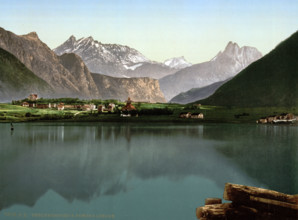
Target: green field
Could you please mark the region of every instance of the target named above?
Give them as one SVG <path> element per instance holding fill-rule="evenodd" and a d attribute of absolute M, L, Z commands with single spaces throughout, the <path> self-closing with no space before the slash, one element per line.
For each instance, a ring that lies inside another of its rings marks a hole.
<path fill-rule="evenodd" d="M 292 113 L 298 116 L 298 108 L 272 107 L 247 108 L 231 107 L 206 106 L 204 105 L 199 107 L 191 105 L 186 105 L 162 103 L 133 103 L 137 109 L 138 117 L 124 118 L 120 117 L 120 110 L 122 105 L 119 103 L 118 109 L 113 113 L 99 113 L 96 111 L 92 111 L 66 110 L 60 111 L 53 109 L 38 109 L 9 104 L 0 104 L 0 122 L 15 122 L 38 121 L 91 121 L 114 122 L 172 122 L 195 123 L 209 122 L 222 123 L 255 123 L 259 118 L 271 115 L 275 115 L 283 113 Z M 181 112 L 202 113 L 204 114 L 204 119 L 182 119 L 178 117 Z"/>

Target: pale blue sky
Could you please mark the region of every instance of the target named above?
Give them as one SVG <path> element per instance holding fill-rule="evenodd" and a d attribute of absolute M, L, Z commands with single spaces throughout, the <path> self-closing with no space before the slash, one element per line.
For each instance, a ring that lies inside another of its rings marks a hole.
<path fill-rule="evenodd" d="M 265 55 L 280 42 L 298 30 L 298 1 L 290 0 L 248 0 L 244 1 L 236 0 L 116 0 L 71 1 L 63 0 L 30 0 L 24 1 L 18 0 L 0 1 L 0 26 L 17 34 L 25 34 L 35 30 L 41 39 L 52 49 L 56 47 L 73 35 L 78 38 L 91 36 L 102 43 L 115 43 L 129 46 L 135 48 L 152 60 L 161 61 L 172 57 L 183 56 L 191 62 L 197 63 L 209 60 L 225 47 L 230 40 L 242 46 L 246 45 L 256 47 Z"/>

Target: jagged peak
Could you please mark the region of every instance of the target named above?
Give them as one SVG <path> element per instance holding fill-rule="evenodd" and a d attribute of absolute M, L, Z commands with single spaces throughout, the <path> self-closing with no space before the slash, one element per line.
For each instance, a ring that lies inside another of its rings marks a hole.
<path fill-rule="evenodd" d="M 85 37 L 81 38 L 84 42 L 85 41 L 91 40 L 89 41 L 94 41 L 94 40 L 92 36 L 91 36 L 84 38 Z"/>
<path fill-rule="evenodd" d="M 22 36 L 27 37 L 34 39 L 39 39 L 39 38 L 36 32 L 31 32 L 25 35 Z"/>
<path fill-rule="evenodd" d="M 240 49 L 239 45 L 237 43 L 230 41 L 229 41 L 225 49 L 225 51 L 236 48 L 239 49 Z"/>
<path fill-rule="evenodd" d="M 73 35 L 71 35 L 68 40 L 68 41 L 75 42 L 76 41 L 76 37 Z"/>

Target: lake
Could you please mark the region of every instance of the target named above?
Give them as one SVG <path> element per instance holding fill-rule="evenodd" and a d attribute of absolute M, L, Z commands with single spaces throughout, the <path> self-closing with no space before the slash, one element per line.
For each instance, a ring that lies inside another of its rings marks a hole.
<path fill-rule="evenodd" d="M 167 220 L 196 219 L 195 208 L 204 204 L 204 199 L 208 197 L 222 197 L 225 182 L 268 188 L 291 194 L 298 194 L 298 126 L 288 125 L 221 124 L 194 124 L 190 125 L 170 124 L 122 124 L 100 123 L 14 123 L 15 131 L 10 131 L 10 124 L 0 124 L 0 219 L 103 219 L 138 220 Z"/>

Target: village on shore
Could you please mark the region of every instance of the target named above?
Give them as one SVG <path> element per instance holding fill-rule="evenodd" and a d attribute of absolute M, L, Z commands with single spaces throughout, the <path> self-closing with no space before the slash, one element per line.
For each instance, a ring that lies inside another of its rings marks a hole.
<path fill-rule="evenodd" d="M 23 107 L 27 107 L 39 109 L 54 109 L 59 111 L 68 110 L 86 111 L 102 113 L 113 113 L 117 110 L 120 110 L 120 117 L 138 117 L 139 115 L 136 107 L 131 103 L 133 102 L 130 97 L 125 101 L 126 105 L 120 107 L 115 103 L 111 102 L 107 104 L 102 104 L 96 105 L 92 103 L 86 104 L 73 104 L 60 102 L 58 103 L 42 103 L 36 102 L 40 99 L 37 94 L 30 94 L 26 99 L 19 101 L 15 101 L 12 103 L 19 103 Z M 182 112 L 179 114 L 179 118 L 194 119 L 204 119 L 203 113 L 199 112 Z M 200 107 L 200 105 L 197 106 Z"/>
<path fill-rule="evenodd" d="M 33 93 L 21 100 L 13 100 L 10 104 L 0 103 L 0 122 L 14 122 L 37 121 L 95 121 L 118 122 L 126 121 L 139 122 L 179 122 L 186 123 L 190 122 L 219 123 L 246 123 L 269 124 L 296 124 L 298 112 L 295 107 L 240 107 L 203 105 L 196 103 L 185 104 L 169 103 L 157 103 L 133 101 L 129 96 L 125 102 L 118 100 L 102 100 L 98 99 L 88 100 L 84 100 L 77 98 L 39 98 L 37 94 Z M 132 118 L 127 120 L 123 118 Z"/>

